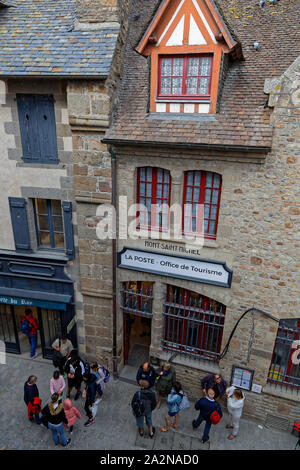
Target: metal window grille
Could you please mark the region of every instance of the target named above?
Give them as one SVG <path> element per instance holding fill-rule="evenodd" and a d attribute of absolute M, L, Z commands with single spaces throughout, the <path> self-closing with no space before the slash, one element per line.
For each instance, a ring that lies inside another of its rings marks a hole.
<path fill-rule="evenodd" d="M 217 361 L 220 354 L 226 307 L 222 304 L 214 300 L 184 289 L 171 286 L 167 286 L 167 292 L 164 307 L 164 331 L 162 343 L 163 349 L 167 351 L 175 351 L 186 356 L 210 360 Z"/>
<path fill-rule="evenodd" d="M 300 386 L 300 372 L 299 355 L 294 354 L 298 347 L 293 343 L 300 340 L 300 319 L 289 319 L 287 320 L 281 320 L 279 324 L 274 350 L 268 377 L 268 382 L 276 387 L 285 388 L 285 389 L 294 390 L 299 394 Z"/>
<path fill-rule="evenodd" d="M 153 299 L 152 288 L 152 284 L 148 283 L 138 282 L 128 282 L 123 284 L 122 291 L 122 303 L 121 308 L 124 313 L 152 317 L 152 307 Z"/>

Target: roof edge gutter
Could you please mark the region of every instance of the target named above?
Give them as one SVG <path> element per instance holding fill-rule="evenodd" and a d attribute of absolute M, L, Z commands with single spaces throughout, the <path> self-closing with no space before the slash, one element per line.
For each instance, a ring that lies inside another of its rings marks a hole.
<path fill-rule="evenodd" d="M 267 153 L 271 151 L 271 146 L 251 146 L 247 145 L 243 146 L 239 145 L 213 144 L 197 143 L 185 142 L 183 143 L 163 141 L 144 141 L 124 139 L 103 138 L 101 141 L 104 144 L 109 144 L 123 146 L 132 145 L 139 146 L 143 147 L 143 146 L 180 148 L 210 150 L 216 151 L 237 152 L 260 153 Z"/>

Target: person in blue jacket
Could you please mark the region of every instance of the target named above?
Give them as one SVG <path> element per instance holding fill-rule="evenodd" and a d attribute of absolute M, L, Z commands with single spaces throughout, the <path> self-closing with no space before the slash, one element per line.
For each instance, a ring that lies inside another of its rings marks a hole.
<path fill-rule="evenodd" d="M 192 422 L 193 428 L 194 429 L 198 428 L 203 420 L 206 422 L 202 439 L 202 443 L 208 442 L 209 438 L 209 434 L 212 422 L 211 423 L 210 417 L 213 412 L 217 411 L 222 419 L 222 411 L 219 403 L 215 401 L 214 396 L 215 398 L 215 393 L 213 389 L 208 389 L 205 397 L 201 398 L 195 405 L 195 409 L 200 411 L 198 418 Z"/>
<path fill-rule="evenodd" d="M 166 432 L 169 430 L 170 426 L 177 430 L 178 424 L 180 407 L 184 394 L 180 382 L 175 381 L 172 389 L 170 394 L 169 394 L 167 399 L 168 411 L 167 415 L 165 416 L 166 426 L 160 429 L 161 432 Z M 174 418 L 174 424 L 171 423 L 171 418 Z"/>

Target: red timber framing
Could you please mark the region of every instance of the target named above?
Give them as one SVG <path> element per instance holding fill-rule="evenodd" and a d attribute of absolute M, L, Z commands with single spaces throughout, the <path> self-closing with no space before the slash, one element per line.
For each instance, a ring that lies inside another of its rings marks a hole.
<path fill-rule="evenodd" d="M 167 96 L 161 96 L 161 58 L 168 56 L 172 58 L 191 55 L 200 57 L 210 55 L 213 63 L 210 78 L 210 92 L 205 96 L 200 93 L 188 98 L 186 102 L 191 104 L 191 97 L 195 105 L 186 112 L 204 112 L 215 113 L 217 105 L 218 87 L 221 70 L 222 54 L 230 54 L 233 59 L 242 59 L 241 45 L 233 39 L 216 6 L 212 0 L 165 0 L 161 4 L 147 30 L 136 48 L 137 52 L 147 57 L 151 55 L 151 81 L 150 108 L 151 112 L 161 112 L 163 102 L 164 112 L 172 112 L 172 107 Z M 185 112 L 184 104 L 188 94 L 183 92 L 178 97 L 178 112 Z M 183 91 L 186 90 L 186 76 L 183 76 Z M 206 97 L 206 112 L 202 106 Z M 171 101 L 175 98 L 172 94 Z"/>

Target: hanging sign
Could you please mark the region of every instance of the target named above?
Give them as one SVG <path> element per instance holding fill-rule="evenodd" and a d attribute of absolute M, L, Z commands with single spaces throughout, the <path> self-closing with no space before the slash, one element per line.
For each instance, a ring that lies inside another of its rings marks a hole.
<path fill-rule="evenodd" d="M 232 271 L 226 266 L 226 262 L 195 258 L 185 257 L 179 257 L 175 255 L 169 255 L 150 251 L 134 249 L 135 248 L 124 247 L 122 251 L 118 253 L 118 267 L 128 269 L 166 276 L 203 283 L 211 284 L 223 287 L 231 287 Z"/>
<path fill-rule="evenodd" d="M 75 326 L 76 322 L 75 317 L 73 317 L 73 318 L 67 326 L 67 333 L 68 335 L 74 326 Z"/>

